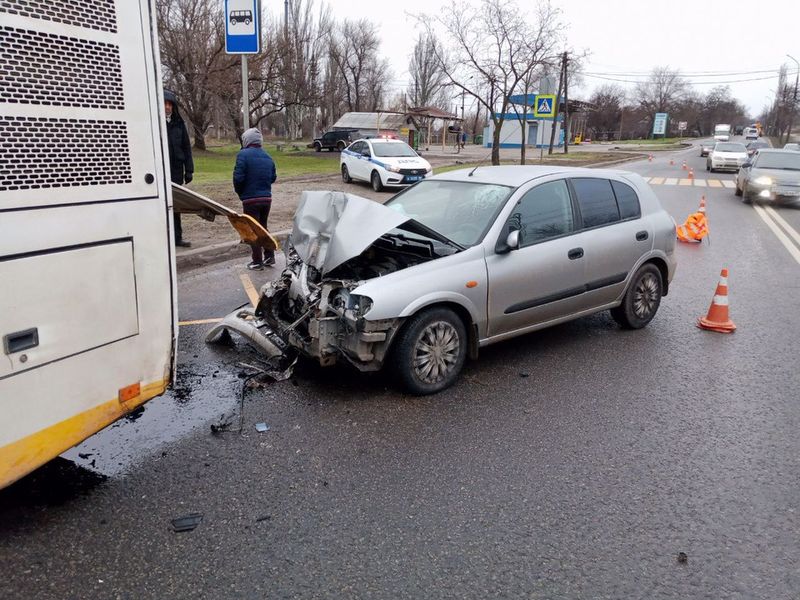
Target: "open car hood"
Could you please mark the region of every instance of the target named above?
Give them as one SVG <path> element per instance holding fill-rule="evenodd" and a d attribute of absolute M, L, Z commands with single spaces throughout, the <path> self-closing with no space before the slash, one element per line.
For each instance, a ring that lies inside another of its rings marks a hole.
<path fill-rule="evenodd" d="M 278 241 L 262 226 L 254 219 L 248 215 L 241 214 L 194 191 L 172 182 L 173 211 L 183 214 L 195 214 L 208 221 L 214 221 L 217 215 L 226 217 L 237 232 L 244 243 L 257 244 L 268 250 L 274 251 L 280 248 Z"/>
<path fill-rule="evenodd" d="M 347 193 L 327 191 L 305 191 L 295 214 L 292 235 L 292 244 L 304 263 L 317 269 L 324 275 L 350 259 L 358 256 L 382 235 L 410 220 L 407 216 L 373 201 Z"/>

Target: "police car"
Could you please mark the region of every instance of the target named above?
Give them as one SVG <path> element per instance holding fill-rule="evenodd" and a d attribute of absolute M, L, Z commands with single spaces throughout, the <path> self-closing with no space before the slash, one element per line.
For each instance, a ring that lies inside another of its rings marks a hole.
<path fill-rule="evenodd" d="M 359 139 L 342 151 L 340 159 L 342 178 L 345 183 L 359 180 L 369 182 L 375 191 L 380 191 L 385 187 L 398 187 L 411 185 L 427 177 L 432 175 L 432 166 L 421 157 L 406 143 L 397 139 L 380 137 Z"/>

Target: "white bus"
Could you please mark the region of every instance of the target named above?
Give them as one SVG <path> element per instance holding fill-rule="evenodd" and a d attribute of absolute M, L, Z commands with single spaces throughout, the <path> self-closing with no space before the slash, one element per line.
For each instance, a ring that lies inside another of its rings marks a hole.
<path fill-rule="evenodd" d="M 171 381 L 177 333 L 176 292 L 172 237 L 172 217 L 159 58 L 153 0 L 13 0 L 0 2 L 0 189 L 0 487 L 6 486 L 165 390 Z"/>

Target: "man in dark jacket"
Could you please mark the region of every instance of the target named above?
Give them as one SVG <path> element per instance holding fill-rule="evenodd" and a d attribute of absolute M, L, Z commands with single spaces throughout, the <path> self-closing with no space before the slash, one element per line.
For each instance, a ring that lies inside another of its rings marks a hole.
<path fill-rule="evenodd" d="M 266 228 L 272 200 L 271 186 L 276 180 L 276 170 L 274 161 L 262 148 L 263 136 L 258 128 L 250 128 L 242 134 L 242 148 L 237 155 L 233 176 L 233 186 L 242 201 L 244 213 L 252 217 Z M 265 266 L 273 265 L 275 261 L 273 252 L 268 252 L 266 256 L 262 256 L 262 247 L 252 244 L 252 261 L 246 266 L 252 270 L 260 270 Z"/>
<path fill-rule="evenodd" d="M 165 111 L 167 123 L 167 132 L 171 182 L 181 185 L 192 181 L 194 168 L 190 139 L 184 121 L 179 113 L 177 98 L 173 92 L 165 90 L 164 95 Z M 174 217 L 175 245 L 183 247 L 190 247 L 190 242 L 183 240 L 182 234 L 181 215 L 175 211 Z"/>

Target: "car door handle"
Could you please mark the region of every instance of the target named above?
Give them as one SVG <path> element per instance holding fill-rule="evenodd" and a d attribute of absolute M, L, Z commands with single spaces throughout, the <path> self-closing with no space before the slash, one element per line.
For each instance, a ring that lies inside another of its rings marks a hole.
<path fill-rule="evenodd" d="M 584 252 L 583 248 L 577 248 L 570 250 L 568 253 L 568 257 L 570 260 L 574 260 L 582 258 L 584 256 Z"/>
<path fill-rule="evenodd" d="M 640 231 L 636 233 L 636 240 L 639 241 L 643 241 L 648 239 L 649 235 L 650 234 L 646 231 Z"/>
<path fill-rule="evenodd" d="M 35 347 L 39 345 L 39 341 L 38 328 L 32 328 L 8 334 L 3 337 L 3 346 L 5 354 L 9 355 L 15 353 Z"/>

